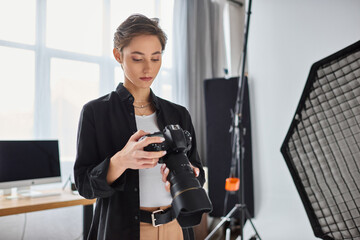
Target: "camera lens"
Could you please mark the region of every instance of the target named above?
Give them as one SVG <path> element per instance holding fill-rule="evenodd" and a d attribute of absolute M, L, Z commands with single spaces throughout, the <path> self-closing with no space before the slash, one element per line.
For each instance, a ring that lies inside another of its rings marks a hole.
<path fill-rule="evenodd" d="M 169 168 L 168 180 L 171 186 L 170 191 L 173 199 L 172 206 L 180 226 L 184 228 L 193 226 L 199 224 L 203 213 L 210 212 L 212 209 L 212 205 L 205 191 L 198 180 L 195 176 L 186 153 L 191 147 L 191 136 L 189 132 L 183 131 L 179 125 L 169 125 L 164 128 L 163 133 L 159 132 L 147 136 L 163 136 L 166 140 L 162 143 L 157 143 L 151 144 L 145 147 L 144 150 L 149 151 L 155 151 L 166 150 L 167 154 L 159 160 L 159 163 L 166 163 L 168 170 Z"/>

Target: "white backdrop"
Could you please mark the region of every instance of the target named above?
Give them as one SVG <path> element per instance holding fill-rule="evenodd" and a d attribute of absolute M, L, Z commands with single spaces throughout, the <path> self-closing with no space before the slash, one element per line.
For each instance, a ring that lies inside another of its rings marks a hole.
<path fill-rule="evenodd" d="M 255 203 L 256 218 L 254 222 L 259 232 L 264 240 L 311 240 L 316 239 L 292 179 L 280 151 L 281 145 L 285 137 L 304 87 L 311 65 L 317 61 L 355 42 L 360 40 L 360 1 L 354 0 L 271 0 L 254 0 L 250 24 L 250 32 L 248 46 L 248 68 L 249 72 L 253 136 L 253 140 Z M 247 224 L 245 234 L 250 236 L 252 232 L 251 226 Z"/>

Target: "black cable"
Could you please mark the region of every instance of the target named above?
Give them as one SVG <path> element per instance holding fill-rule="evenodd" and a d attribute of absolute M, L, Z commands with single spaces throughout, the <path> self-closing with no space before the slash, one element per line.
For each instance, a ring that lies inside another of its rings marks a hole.
<path fill-rule="evenodd" d="M 27 222 L 27 213 L 25 213 L 24 216 L 24 224 L 23 228 L 22 235 L 21 239 L 23 240 L 25 235 L 26 226 Z"/>
<path fill-rule="evenodd" d="M 226 216 L 227 210 L 227 205 L 229 192 L 230 191 L 226 191 L 224 201 L 224 202 L 223 216 Z"/>
<path fill-rule="evenodd" d="M 81 231 L 80 236 L 77 237 L 73 240 L 79 240 L 83 238 L 83 231 L 82 233 Z"/>
<path fill-rule="evenodd" d="M 27 222 L 27 213 L 25 213 L 24 216 L 24 222 L 23 229 L 22 233 L 21 240 L 24 240 L 25 233 Z M 79 236 L 74 239 L 74 240 L 78 240 L 82 239 L 83 235 L 83 232 L 81 232 Z"/>

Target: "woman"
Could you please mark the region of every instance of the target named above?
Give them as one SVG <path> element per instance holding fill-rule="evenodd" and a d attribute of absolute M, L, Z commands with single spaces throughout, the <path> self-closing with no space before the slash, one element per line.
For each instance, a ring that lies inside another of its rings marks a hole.
<path fill-rule="evenodd" d="M 195 134 L 189 113 L 185 108 L 155 96 L 150 87 L 158 73 L 161 66 L 162 55 L 166 44 L 166 36 L 159 26 L 156 20 L 150 19 L 142 15 L 132 15 L 119 26 L 114 36 L 114 46 L 113 53 L 115 58 L 120 64 L 124 72 L 124 84 L 120 83 L 116 90 L 107 95 L 92 101 L 84 105 L 79 122 L 77 154 L 74 170 L 75 182 L 80 194 L 86 198 L 97 198 L 96 207 L 88 239 L 175 239 L 183 239 L 183 231 L 173 216 L 169 215 L 171 204 L 170 184 L 166 179 L 169 171 L 164 164 L 157 164 L 160 157 L 165 155 L 166 151 L 152 152 L 147 152 L 142 149 L 150 143 L 161 143 L 164 139 L 157 137 L 149 137 L 139 140 L 143 135 L 163 130 L 166 125 L 173 124 L 178 124 L 185 130 L 189 131 L 193 137 L 192 146 L 187 155 L 192 165 L 195 175 L 203 186 L 204 182 L 204 172 L 196 148 Z M 165 211 L 156 213 L 155 218 L 166 219 L 156 228 L 149 220 L 153 212 L 160 209 Z"/>

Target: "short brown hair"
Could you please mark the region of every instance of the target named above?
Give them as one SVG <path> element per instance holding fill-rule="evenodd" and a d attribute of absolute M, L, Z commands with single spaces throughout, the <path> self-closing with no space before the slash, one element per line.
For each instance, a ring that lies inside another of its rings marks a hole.
<path fill-rule="evenodd" d="M 159 27 L 158 20 L 154 18 L 150 19 L 143 15 L 139 14 L 135 14 L 128 17 L 117 29 L 114 35 L 114 47 L 122 51 L 123 48 L 127 46 L 134 37 L 141 35 L 153 35 L 157 36 L 160 42 L 162 47 L 162 52 L 165 48 L 167 37 L 163 30 Z"/>

